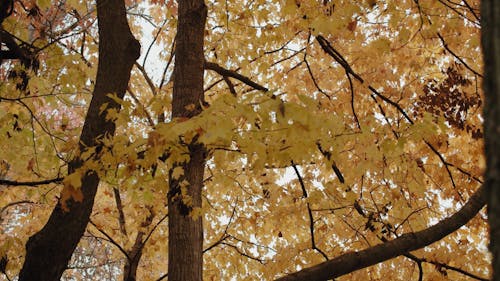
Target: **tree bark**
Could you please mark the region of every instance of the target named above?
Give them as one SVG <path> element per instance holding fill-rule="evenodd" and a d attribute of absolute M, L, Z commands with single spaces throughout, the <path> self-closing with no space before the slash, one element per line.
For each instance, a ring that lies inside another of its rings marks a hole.
<path fill-rule="evenodd" d="M 115 93 L 121 100 L 125 93 L 134 61 L 140 56 L 140 45 L 131 32 L 127 21 L 124 0 L 97 0 L 97 10 L 99 34 L 99 59 L 96 83 L 81 135 L 79 148 L 81 152 L 90 147 L 96 147 L 94 159 L 98 158 L 103 145 L 100 139 L 114 135 L 115 129 L 114 122 L 106 119 L 106 111 L 100 112 L 101 107 L 108 102 L 108 108 L 120 109 L 120 105 L 108 97 L 109 93 Z M 54 281 L 59 280 L 64 271 L 71 256 L 86 228 L 92 209 L 99 181 L 99 177 L 95 171 L 87 171 L 82 178 L 81 191 L 84 197 L 80 202 L 70 199 L 64 203 L 62 198 L 57 203 L 45 226 L 28 240 L 26 247 L 26 256 L 24 264 L 19 276 L 20 281 L 42 280 L 47 281 Z M 77 157 L 69 163 L 68 173 L 71 173 L 83 166 L 85 160 Z M 70 187 L 64 187 L 62 193 L 68 192 Z M 62 207 L 67 205 L 67 209 Z"/>
<path fill-rule="evenodd" d="M 172 172 L 175 167 L 170 170 L 168 199 L 169 227 L 168 276 L 168 280 L 179 281 L 201 281 L 203 264 L 202 254 L 203 236 L 202 220 L 200 216 L 194 218 L 190 212 L 195 208 L 201 207 L 202 200 L 201 195 L 203 183 L 203 175 L 205 166 L 206 150 L 202 144 L 196 143 L 196 136 L 191 142 L 186 144 L 189 152 L 190 159 L 186 162 L 175 164 L 183 168 L 185 174 L 176 179 L 172 177 Z M 203 94 L 204 54 L 203 50 L 204 32 L 207 13 L 207 8 L 203 0 L 183 0 L 179 2 L 174 75 L 174 82 L 172 106 L 172 118 L 190 118 L 199 114 L 202 110 Z M 191 203 L 185 201 L 189 198 Z"/>
<path fill-rule="evenodd" d="M 490 249 L 493 258 L 492 262 L 493 274 L 492 280 L 496 281 L 500 281 L 500 148 L 500 51 L 500 1 L 496 0 L 485 0 L 481 2 L 481 25 L 482 41 L 484 64 L 484 75 L 483 86 L 485 95 L 484 110 L 484 119 L 486 166 L 485 178 L 488 185 L 488 215 L 490 227 Z"/>
<path fill-rule="evenodd" d="M 468 201 L 458 212 L 434 225 L 424 230 L 412 233 L 408 233 L 388 242 L 374 246 L 358 252 L 350 252 L 333 259 L 285 276 L 275 281 L 297 281 L 301 280 L 320 281 L 332 279 L 375 264 L 380 263 L 407 253 L 424 247 L 433 243 L 443 238 L 449 234 L 457 230 L 464 225 L 478 213 L 486 203 L 487 199 L 486 192 L 487 187 L 483 186 L 474 193 Z"/>
<path fill-rule="evenodd" d="M 139 266 L 139 263 L 141 259 L 146 240 L 142 239 L 146 236 L 147 237 L 145 230 L 143 228 L 150 226 L 154 218 L 154 213 L 152 208 L 147 207 L 150 213 L 142 223 L 141 228 L 138 232 L 134 244 L 128 252 L 127 260 L 124 266 L 123 277 L 123 281 L 136 281 L 137 270 Z"/>

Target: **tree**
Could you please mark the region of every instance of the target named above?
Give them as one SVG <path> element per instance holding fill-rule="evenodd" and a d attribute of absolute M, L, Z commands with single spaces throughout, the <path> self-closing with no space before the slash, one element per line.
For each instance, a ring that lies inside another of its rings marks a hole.
<path fill-rule="evenodd" d="M 2 22 L 5 52 L 20 48 L 38 67 L 23 62 L 21 56 L 2 57 L 3 82 L 0 89 L 1 146 L 1 172 L 2 240 L 0 268 L 7 278 L 19 274 L 20 280 L 57 280 L 61 278 L 122 280 L 202 280 L 249 279 L 272 280 L 325 280 L 347 275 L 348 280 L 415 279 L 487 280 L 490 270 L 486 248 L 484 207 L 489 189 L 483 186 L 482 103 L 479 1 L 401 1 L 397 3 L 378 1 L 221 1 L 153 1 L 141 6 L 132 1 L 99 1 L 95 7 L 79 1 L 15 1 L 11 12 Z M 152 43 L 143 42 L 143 58 L 137 62 L 135 37 L 152 28 Z M 26 255 L 15 251 L 26 244 Z M 155 48 L 165 49 L 152 58 Z M 163 71 L 154 70 L 158 65 L 160 60 Z"/>
<path fill-rule="evenodd" d="M 113 135 L 115 130 L 115 123 L 106 117 L 107 111 L 120 108 L 120 104 L 107 95 L 115 93 L 118 99 L 122 99 L 127 87 L 133 62 L 139 57 L 140 46 L 130 32 L 126 18 L 124 2 L 119 1 L 102 1 L 97 3 L 97 10 L 99 25 L 99 62 L 96 83 L 87 115 L 82 131 L 77 154 L 68 164 L 68 171 L 69 175 L 66 179 L 58 201 L 48 221 L 43 228 L 29 239 L 26 245 L 26 255 L 23 267 L 19 275 L 19 280 L 59 280 L 88 223 L 99 181 L 99 175 L 91 168 L 85 166 L 87 161 L 91 158 L 98 159 L 105 145 L 106 138 Z"/>
<path fill-rule="evenodd" d="M 500 216 L 499 187 L 499 173 L 500 173 L 498 144 L 500 136 L 497 127 L 500 120 L 499 110 L 500 108 L 500 68 L 500 62 L 496 55 L 500 49 L 500 31 L 499 24 L 500 4 L 496 1 L 483 1 L 481 5 L 482 17 L 482 42 L 485 65 L 485 78 L 484 82 L 485 102 L 484 110 L 485 122 L 485 149 L 487 161 L 487 168 L 485 172 L 486 181 L 488 184 L 488 213 L 490 228 L 490 247 L 493 257 L 492 265 L 493 269 L 493 276 L 492 280 L 500 280 L 500 249 L 498 244 L 498 240 L 500 228 L 499 220 Z"/>
<path fill-rule="evenodd" d="M 133 62 L 139 57 L 140 46 L 131 33 L 126 18 L 124 1 L 97 1 L 97 13 L 99 25 L 99 62 L 95 87 L 81 134 L 77 155 L 68 164 L 68 171 L 70 175 L 66 179 L 58 201 L 48 221 L 43 228 L 29 239 L 26 245 L 26 255 L 23 267 L 19 276 L 19 280 L 59 280 L 88 223 L 99 181 L 99 175 L 94 169 L 86 166 L 86 162 L 90 159 L 98 159 L 105 148 L 106 139 L 114 135 L 115 125 L 105 114 L 110 110 L 121 108 L 119 102 L 112 99 L 108 94 L 116 94 L 116 99 L 123 99 L 128 83 Z"/>
<path fill-rule="evenodd" d="M 168 261 L 168 272 L 170 280 L 202 280 L 203 260 L 203 229 L 201 216 L 193 213 L 195 208 L 200 209 L 202 205 L 202 196 L 203 178 L 205 166 L 206 150 L 203 144 L 198 142 L 198 136 L 194 135 L 190 140 L 183 139 L 178 144 L 188 149 L 180 152 L 186 153 L 188 157 L 175 163 L 169 170 L 168 213 L 169 217 L 168 226 L 168 244 L 169 248 Z M 204 59 L 203 47 L 205 24 L 207 13 L 207 8 L 203 0 L 179 1 L 178 14 L 178 23 L 176 40 L 173 95 L 172 102 L 172 118 L 176 121 L 180 119 L 193 118 L 201 113 L 204 92 L 203 87 Z"/>

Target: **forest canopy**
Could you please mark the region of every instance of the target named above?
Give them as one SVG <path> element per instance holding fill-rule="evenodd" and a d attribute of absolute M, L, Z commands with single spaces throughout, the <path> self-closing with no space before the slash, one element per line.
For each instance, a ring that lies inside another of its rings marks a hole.
<path fill-rule="evenodd" d="M 392 1 L 296 0 L 243 1 L 163 0 L 11 0 L 0 3 L 0 272 L 5 280 L 89 280 L 293 280 L 434 280 L 489 280 L 491 275 L 488 233 L 483 175 L 486 164 L 483 139 L 483 69 L 480 0 L 449 1 L 413 0 Z"/>

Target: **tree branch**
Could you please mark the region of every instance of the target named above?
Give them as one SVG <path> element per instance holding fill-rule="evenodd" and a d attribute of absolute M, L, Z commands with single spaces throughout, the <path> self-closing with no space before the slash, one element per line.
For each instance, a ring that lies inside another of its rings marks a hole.
<path fill-rule="evenodd" d="M 205 69 L 213 70 L 224 77 L 232 77 L 257 90 L 260 90 L 266 92 L 269 90 L 267 88 L 254 82 L 249 78 L 234 71 L 228 70 L 215 63 L 205 61 Z"/>
<path fill-rule="evenodd" d="M 346 72 L 351 75 L 359 82 L 363 84 L 365 83 L 362 77 L 353 70 L 349 64 L 345 59 L 323 36 L 320 35 L 316 37 L 318 42 L 324 51 L 328 54 L 338 63 L 343 67 Z M 367 87 L 372 93 L 372 97 L 376 102 L 375 96 L 381 98 L 385 102 L 396 108 L 397 111 L 400 112 L 409 123 L 413 125 L 414 122 L 400 105 L 382 94 L 378 91 L 371 85 L 367 85 Z M 447 162 L 443 155 L 428 142 L 424 139 L 425 142 L 431 149 L 439 158 L 445 167 L 450 178 L 452 185 L 456 190 L 456 186 L 453 177 L 450 170 L 449 170 L 448 166 L 453 166 Z M 470 173 L 465 172 L 457 166 L 456 168 L 460 171 L 465 174 L 471 176 Z M 379 107 L 382 111 L 382 114 L 385 115 L 379 103 Z M 393 132 L 397 139 L 397 135 L 393 129 Z M 386 117 L 386 121 L 390 125 L 389 121 Z M 471 177 L 476 180 L 478 178 Z M 461 194 L 458 195 L 462 198 Z"/>
<path fill-rule="evenodd" d="M 459 56 L 450 49 L 447 43 L 439 32 L 437 34 L 442 44 L 444 49 L 449 52 L 452 56 L 462 63 L 465 67 L 476 75 L 482 78 L 483 78 L 483 75 L 478 72 L 471 67 Z"/>
<path fill-rule="evenodd" d="M 443 238 L 463 226 L 477 214 L 486 203 L 486 191 L 487 187 L 483 185 L 471 196 L 466 204 L 461 209 L 451 216 L 428 228 L 417 232 L 408 233 L 388 242 L 374 246 L 358 252 L 350 252 L 342 255 L 336 258 L 282 277 L 275 281 L 291 281 L 306 280 L 317 281 L 335 278 L 378 263 L 383 262 L 407 253 L 427 246 Z"/>
<path fill-rule="evenodd" d="M 311 239 L 311 245 L 312 249 L 317 251 L 318 252 L 323 256 L 325 260 L 329 260 L 329 259 L 326 253 L 319 248 L 316 244 L 315 233 L 315 228 L 314 223 L 315 225 L 314 217 L 311 210 L 310 203 L 306 201 L 306 205 L 308 213 L 309 223 L 309 228 Z M 303 193 L 303 198 L 307 200 L 308 196 L 307 190 L 302 176 L 299 171 L 295 163 L 292 160 L 291 164 L 296 174 Z"/>
<path fill-rule="evenodd" d="M 48 184 L 55 183 L 59 183 L 65 178 L 61 177 L 59 177 L 57 178 L 44 180 L 38 181 L 15 181 L 0 179 L 0 185 L 15 186 L 35 186 Z"/>

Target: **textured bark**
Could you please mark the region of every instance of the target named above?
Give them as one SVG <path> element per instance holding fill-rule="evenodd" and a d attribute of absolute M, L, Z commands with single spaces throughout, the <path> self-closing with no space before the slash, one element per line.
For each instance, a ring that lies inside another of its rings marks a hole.
<path fill-rule="evenodd" d="M 130 76 L 130 72 L 134 62 L 139 57 L 140 49 L 140 44 L 133 36 L 129 28 L 123 0 L 97 0 L 97 10 L 99 33 L 99 59 L 96 83 L 91 101 L 80 138 L 80 150 L 82 151 L 89 147 L 96 147 L 97 154 L 93 158 L 99 157 L 99 153 L 102 149 L 101 138 L 114 135 L 115 129 L 115 124 L 105 118 L 106 112 L 100 113 L 100 107 L 107 102 L 110 108 L 120 109 L 120 105 L 106 96 L 110 93 L 116 93 L 119 98 L 123 98 Z M 28 240 L 26 247 L 26 258 L 19 277 L 20 281 L 52 281 L 59 280 L 88 223 L 99 181 L 98 175 L 92 171 L 88 171 L 82 178 L 81 192 L 83 193 L 83 199 L 80 203 L 70 199 L 66 202 L 68 209 L 64 211 L 62 199 L 57 203 L 48 221 L 42 229 Z M 83 165 L 84 160 L 77 157 L 69 163 L 69 174 Z M 68 191 L 63 189 L 63 193 Z"/>
<path fill-rule="evenodd" d="M 485 178 L 489 188 L 488 214 L 490 227 L 490 248 L 493 258 L 492 264 L 493 272 L 493 280 L 500 281 L 500 54 L 500 1 L 496 0 L 483 0 L 481 4 L 482 43 L 484 62 L 484 79 L 483 84 L 485 96 L 484 111 L 485 149 L 487 166 L 485 174 Z"/>
<path fill-rule="evenodd" d="M 136 281 L 137 270 L 142 256 L 145 243 L 146 242 L 144 238 L 145 236 L 147 237 L 145 230 L 142 228 L 146 228 L 150 226 L 154 218 L 154 214 L 152 208 L 148 208 L 150 213 L 142 223 L 141 226 L 141 230 L 137 234 L 134 244 L 128 252 L 128 257 L 126 262 L 124 266 L 123 281 Z"/>
<path fill-rule="evenodd" d="M 168 279 L 175 281 L 202 281 L 202 258 L 203 232 L 201 216 L 194 218 L 189 214 L 193 208 L 201 207 L 201 194 L 203 183 L 203 176 L 205 165 L 206 151 L 203 145 L 196 143 L 196 137 L 188 146 L 190 158 L 187 163 L 177 163 L 184 168 L 184 175 L 177 179 L 170 177 L 168 199 L 169 225 Z M 179 14 L 177 30 L 173 96 L 172 105 L 172 118 L 189 118 L 195 116 L 201 112 L 201 104 L 203 100 L 203 86 L 204 58 L 203 47 L 205 23 L 207 14 L 207 8 L 203 0 L 184 0 L 179 2 Z M 181 194 L 181 184 L 185 179 L 188 183 L 187 190 L 187 195 L 193 202 L 187 206 L 183 201 L 187 196 Z"/>
<path fill-rule="evenodd" d="M 464 206 L 456 213 L 433 226 L 418 232 L 410 233 L 405 234 L 391 241 L 371 247 L 362 251 L 346 253 L 336 258 L 285 276 L 276 280 L 278 281 L 297 281 L 301 280 L 318 281 L 332 279 L 352 272 L 399 256 L 424 247 L 433 243 L 443 238 L 449 234 L 457 230 L 464 225 L 478 213 L 486 203 L 487 199 L 486 192 L 487 188 L 483 186 L 475 192 Z"/>

